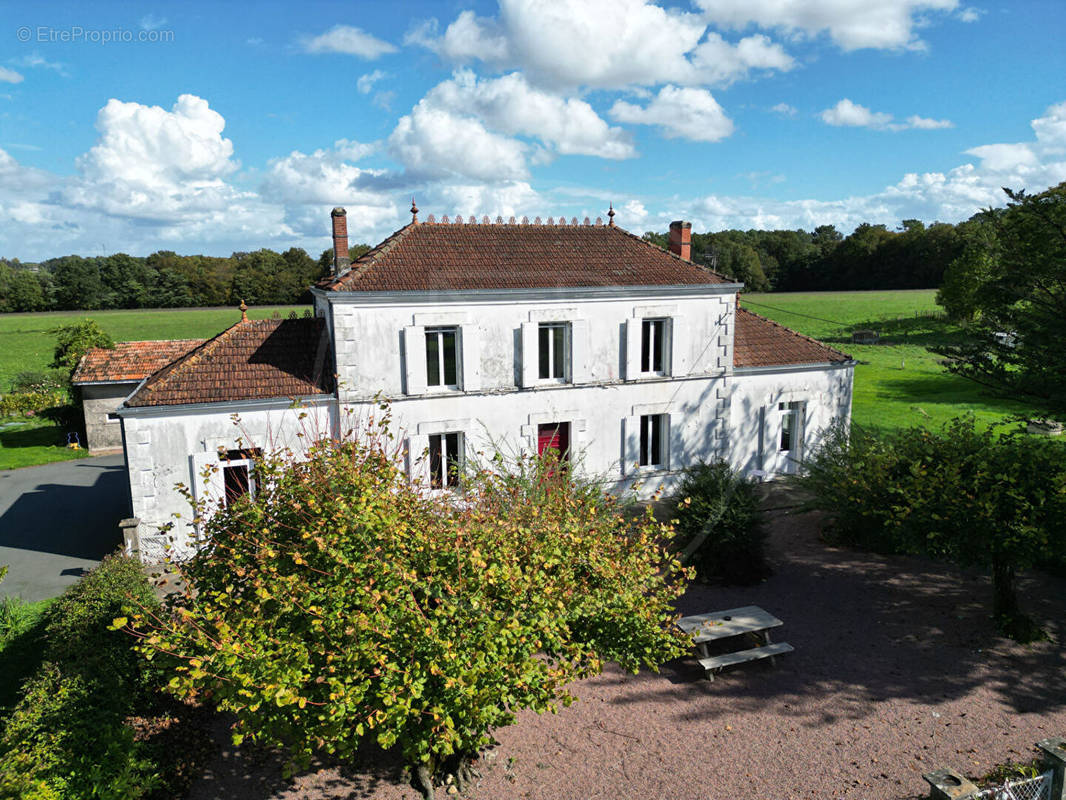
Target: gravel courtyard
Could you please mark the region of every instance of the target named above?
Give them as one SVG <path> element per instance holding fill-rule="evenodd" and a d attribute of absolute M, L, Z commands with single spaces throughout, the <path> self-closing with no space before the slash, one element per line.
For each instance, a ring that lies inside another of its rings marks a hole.
<path fill-rule="evenodd" d="M 762 584 L 746 588 L 694 586 L 683 599 L 680 611 L 689 614 L 756 603 L 784 621 L 774 640 L 790 642 L 797 650 L 777 660 L 777 668 L 761 663 L 739 666 L 708 683 L 692 659 L 670 663 L 658 674 L 629 675 L 613 669 L 575 686 L 580 701 L 555 715 L 522 714 L 518 724 L 497 733 L 500 744 L 481 765 L 483 777 L 469 798 L 733 800 L 803 798 L 905 798 L 925 795 L 921 773 L 949 764 L 975 777 L 1002 761 L 1029 759 L 1036 740 L 1066 733 L 1066 581 L 1041 577 L 1026 583 L 1025 604 L 1056 640 L 1022 647 L 996 636 L 989 619 L 989 583 L 983 575 L 919 559 L 879 556 L 826 547 L 817 540 L 818 516 L 770 513 L 770 553 L 776 574 Z M 323 767 L 286 784 L 274 762 L 226 748 L 192 790 L 192 798 L 372 798 L 383 800 L 418 797 L 392 764 L 371 762 L 362 770 Z"/>

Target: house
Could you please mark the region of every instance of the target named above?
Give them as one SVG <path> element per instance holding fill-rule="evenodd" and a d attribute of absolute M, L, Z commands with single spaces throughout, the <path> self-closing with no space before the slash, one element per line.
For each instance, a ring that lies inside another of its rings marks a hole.
<path fill-rule="evenodd" d="M 701 460 L 723 457 L 745 472 L 763 477 L 791 472 L 833 421 L 850 419 L 853 362 L 847 355 L 737 307 L 741 285 L 690 262 L 690 224 L 673 222 L 665 251 L 608 221 L 448 219 L 420 221 L 413 205 L 411 222 L 353 262 L 348 258 L 345 210 L 333 210 L 334 273 L 313 288 L 313 317 L 238 323 L 149 376 L 119 408 L 134 514 L 140 521 L 141 550 L 148 559 L 161 557 L 165 540 L 158 527 L 175 522 L 168 534 L 180 551 L 194 546 L 196 529 L 175 483 L 190 485 L 195 496 L 218 504 L 255 488 L 251 460 L 256 451 L 286 447 L 298 455 L 310 440 L 372 415 L 382 399 L 390 401 L 394 434 L 405 442 L 409 475 L 430 490 L 447 490 L 464 461 L 479 451 L 539 452 L 554 447 L 579 470 L 600 478 L 615 492 L 633 488 L 643 497 L 675 485 L 683 468 Z"/>
<path fill-rule="evenodd" d="M 112 415 L 138 384 L 164 366 L 205 341 L 201 339 L 120 342 L 113 348 L 92 348 L 81 359 L 72 377 L 72 384 L 81 393 L 87 449 L 93 453 L 122 450 L 122 439 L 120 421 Z"/>

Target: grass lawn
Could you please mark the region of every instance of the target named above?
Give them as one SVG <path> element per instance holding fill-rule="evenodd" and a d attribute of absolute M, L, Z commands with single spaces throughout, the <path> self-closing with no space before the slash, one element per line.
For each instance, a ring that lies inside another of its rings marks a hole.
<path fill-rule="evenodd" d="M 853 405 L 853 422 L 864 427 L 896 428 L 917 425 L 936 426 L 960 414 L 972 412 L 979 421 L 989 424 L 1016 414 L 1032 413 L 1030 406 L 992 396 L 974 382 L 947 373 L 939 363 L 942 358 L 926 348 L 958 340 L 962 333 L 959 327 L 934 314 L 940 310 L 934 301 L 935 290 L 884 291 L 814 293 L 742 294 L 741 303 L 748 309 L 845 351 L 861 362 L 856 366 Z M 850 340 L 851 331 L 862 327 L 879 331 L 882 343 L 875 345 L 853 345 Z"/>

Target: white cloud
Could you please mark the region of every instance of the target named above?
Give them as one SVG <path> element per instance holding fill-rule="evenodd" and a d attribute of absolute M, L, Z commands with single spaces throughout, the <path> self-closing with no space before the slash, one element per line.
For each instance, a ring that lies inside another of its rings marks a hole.
<path fill-rule="evenodd" d="M 0 82 L 12 83 L 13 84 L 21 83 L 24 79 L 23 75 L 14 70 L 0 66 Z"/>
<path fill-rule="evenodd" d="M 819 115 L 822 120 L 829 125 L 838 126 L 868 127 L 878 129 L 887 128 L 893 118 L 891 114 L 883 112 L 873 112 L 867 107 L 855 103 L 844 97 L 834 107 L 822 111 Z"/>
<path fill-rule="evenodd" d="M 331 149 L 319 149 L 307 155 L 297 150 L 284 157 L 270 160 L 259 192 L 265 197 L 287 205 L 298 204 L 342 205 L 358 203 L 380 205 L 381 194 L 365 190 L 363 185 L 367 176 L 382 175 L 382 170 L 363 169 L 352 164 L 373 151 L 373 146 L 340 139 Z"/>
<path fill-rule="evenodd" d="M 472 11 L 467 10 L 460 13 L 454 22 L 449 25 L 442 36 L 438 36 L 439 24 L 436 19 L 430 19 L 415 27 L 405 36 L 404 43 L 419 45 L 431 50 L 447 60 L 460 63 L 476 60 L 500 64 L 510 59 L 510 44 L 494 19 L 477 17 Z"/>
<path fill-rule="evenodd" d="M 178 220 L 188 215 L 222 210 L 240 194 L 222 179 L 240 166 L 232 159 L 233 143 L 222 136 L 225 122 L 221 114 L 211 109 L 206 100 L 193 95 L 180 95 L 172 110 L 112 99 L 98 112 L 96 126 L 100 136 L 96 144 L 76 161 L 81 177 L 68 188 L 67 199 L 72 204 L 120 215 L 155 219 Z"/>
<path fill-rule="evenodd" d="M 939 120 L 912 115 L 903 123 L 896 122 L 892 114 L 885 112 L 873 112 L 867 107 L 853 102 L 847 98 L 843 98 L 833 107 L 822 111 L 819 115 L 824 122 L 832 126 L 865 127 L 877 130 L 899 131 L 909 129 L 922 129 L 927 130 L 951 128 L 954 124 L 949 120 Z"/>
<path fill-rule="evenodd" d="M 727 85 L 748 75 L 751 70 L 766 70 L 789 71 L 795 66 L 794 60 L 785 51 L 783 47 L 761 34 L 746 37 L 733 44 L 726 41 L 717 33 L 710 32 L 704 41 L 695 48 L 692 54 L 692 63 L 699 76 L 699 83 Z"/>
<path fill-rule="evenodd" d="M 388 140 L 390 153 L 414 175 L 421 177 L 458 177 L 489 182 L 526 179 L 528 173 L 526 158 L 529 147 L 523 143 L 491 132 L 479 120 L 434 107 L 423 99 L 406 115 L 400 119 Z"/>
<path fill-rule="evenodd" d="M 460 70 L 452 78 L 434 87 L 419 104 L 429 107 L 443 109 L 455 114 L 467 114 L 476 117 L 491 129 L 504 134 L 536 137 L 558 153 L 591 155 L 611 159 L 626 159 L 637 155 L 630 134 L 621 128 L 611 127 L 585 101 L 574 98 L 565 98 L 531 87 L 520 73 L 513 73 L 491 80 L 479 80 L 470 70 Z"/>
<path fill-rule="evenodd" d="M 983 145 L 969 149 L 966 154 L 976 157 L 978 163 L 964 163 L 946 172 L 908 173 L 896 183 L 872 194 L 828 201 L 812 199 L 789 201 L 744 197 L 707 196 L 687 207 L 696 228 L 704 230 L 738 227 L 802 227 L 809 229 L 822 224 L 834 224 L 845 233 L 863 221 L 893 225 L 906 218 L 955 222 L 968 218 L 983 208 L 1003 205 L 1006 200 L 1001 187 L 1039 191 L 1066 181 L 1066 101 L 1052 106 L 1031 123 L 1036 136 L 1033 142 Z"/>
<path fill-rule="evenodd" d="M 670 83 L 685 85 L 725 85 L 748 75 L 751 70 L 788 70 L 795 64 L 783 48 L 763 35 L 749 36 L 734 44 L 725 41 L 718 33 L 707 33 L 707 25 L 699 15 L 664 8 L 644 0 L 559 0 L 532 2 L 501 0 L 499 18 L 479 17 L 465 10 L 439 35 L 439 24 L 433 19 L 409 32 L 404 42 L 429 48 L 448 61 L 460 63 L 478 60 L 498 69 L 520 68 L 533 84 L 555 88 L 590 87 L 616 89 Z"/>
<path fill-rule="evenodd" d="M 59 62 L 53 62 L 46 59 L 37 52 L 33 52 L 11 60 L 10 63 L 29 68 L 38 68 L 51 70 L 61 75 L 66 76 L 65 65 Z"/>
<path fill-rule="evenodd" d="M 798 109 L 788 103 L 782 102 L 771 107 L 769 111 L 787 117 L 795 117 L 798 113 Z"/>
<path fill-rule="evenodd" d="M 917 129 L 943 129 L 955 127 L 950 120 L 945 119 L 939 120 L 912 115 L 907 118 L 905 127 Z"/>
<path fill-rule="evenodd" d="M 824 32 L 844 51 L 868 48 L 879 49 L 923 49 L 925 44 L 914 33 L 930 12 L 950 12 L 958 6 L 958 0 L 696 0 L 709 20 L 721 27 L 743 28 L 753 24 L 761 28 L 814 36 Z"/>
<path fill-rule="evenodd" d="M 150 13 L 141 18 L 139 24 L 142 30 L 149 31 L 157 30 L 167 23 L 167 19 L 162 17 L 158 17 Z"/>
<path fill-rule="evenodd" d="M 970 7 L 958 9 L 956 16 L 960 21 L 967 23 L 973 23 L 978 21 L 982 15 L 987 12 L 981 9 Z"/>
<path fill-rule="evenodd" d="M 378 58 L 383 55 L 396 52 L 397 48 L 392 44 L 367 33 L 356 27 L 344 25 L 336 25 L 328 31 L 315 37 L 306 36 L 301 38 L 300 43 L 307 53 L 338 53 L 352 55 L 371 60 Z"/>
<path fill-rule="evenodd" d="M 387 74 L 381 70 L 375 70 L 370 73 L 362 75 L 357 79 L 356 86 L 358 91 L 363 94 L 369 94 L 373 88 L 374 84 L 387 76 Z"/>
<path fill-rule="evenodd" d="M 732 134 L 734 127 L 732 122 L 709 92 L 703 89 L 683 88 L 669 85 L 662 88 L 656 97 L 644 107 L 619 100 L 611 108 L 609 114 L 615 121 L 658 126 L 668 138 L 681 137 L 696 141 L 718 141 Z"/>

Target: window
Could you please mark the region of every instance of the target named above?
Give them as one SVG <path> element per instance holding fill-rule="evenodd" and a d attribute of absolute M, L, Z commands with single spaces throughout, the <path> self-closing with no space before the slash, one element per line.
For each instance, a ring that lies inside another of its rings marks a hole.
<path fill-rule="evenodd" d="M 235 449 L 219 453 L 222 464 L 222 473 L 225 505 L 228 506 L 247 494 L 251 500 L 255 497 L 256 486 L 252 469 L 254 460 L 261 452 L 257 449 Z"/>
<path fill-rule="evenodd" d="M 566 381 L 569 377 L 568 361 L 569 351 L 570 327 L 568 323 L 562 322 L 539 323 L 538 332 L 539 378 L 543 380 L 551 379 Z"/>
<path fill-rule="evenodd" d="M 667 335 L 668 327 L 666 319 L 643 319 L 642 323 L 641 336 L 641 373 L 665 374 L 667 367 Z"/>
<path fill-rule="evenodd" d="M 559 461 L 565 461 L 569 458 L 570 440 L 570 423 L 564 422 L 562 423 L 554 423 L 540 424 L 538 428 L 537 449 L 538 455 L 543 455 L 548 451 L 553 449 L 556 453 Z"/>
<path fill-rule="evenodd" d="M 801 423 L 802 402 L 790 402 L 788 403 L 779 403 L 778 407 L 782 415 L 779 451 L 788 452 L 798 448 Z"/>
<path fill-rule="evenodd" d="M 458 486 L 462 468 L 463 434 L 456 432 L 451 433 L 435 434 L 429 437 L 429 471 L 431 488 L 440 489 L 447 487 L 452 488 Z"/>
<path fill-rule="evenodd" d="M 427 386 L 454 389 L 458 389 L 458 329 L 454 327 L 433 327 L 425 329 L 426 349 Z"/>
<path fill-rule="evenodd" d="M 639 463 L 640 467 L 665 467 L 666 455 L 665 445 L 668 420 L 668 414 L 653 414 L 640 416 L 640 440 Z"/>

